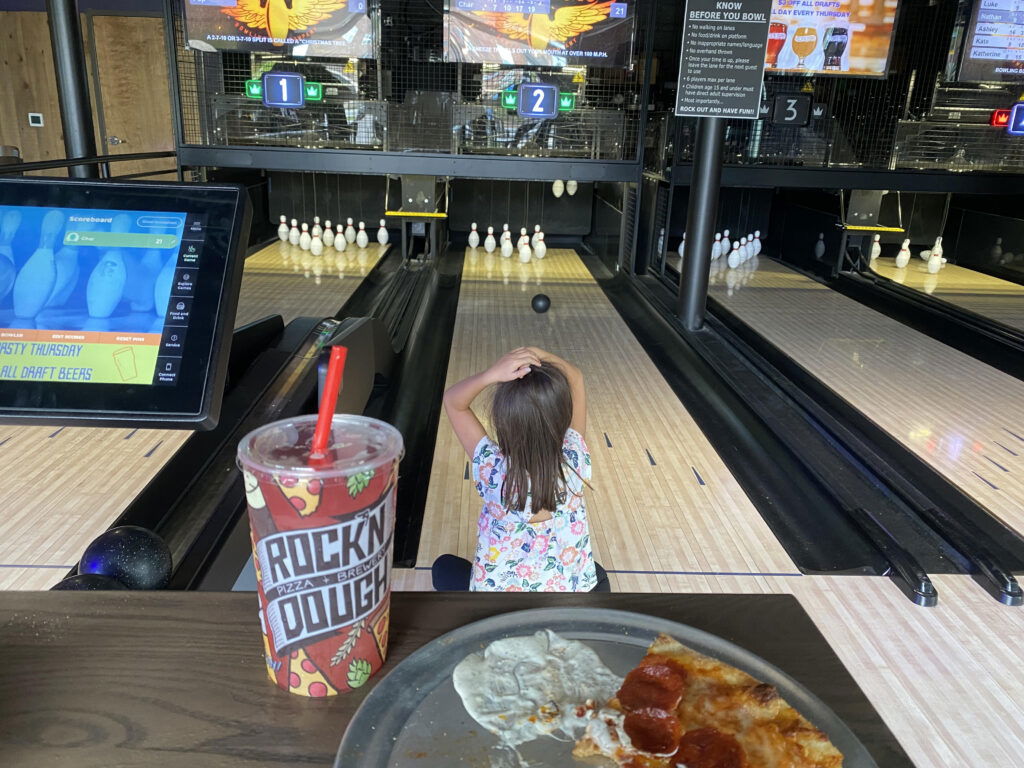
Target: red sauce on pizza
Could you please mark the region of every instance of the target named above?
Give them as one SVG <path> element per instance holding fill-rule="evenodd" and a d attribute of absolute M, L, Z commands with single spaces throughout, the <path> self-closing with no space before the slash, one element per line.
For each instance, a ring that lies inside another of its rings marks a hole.
<path fill-rule="evenodd" d="M 673 765 L 689 768 L 747 768 L 743 750 L 734 736 L 709 727 L 688 731 L 680 738 L 678 748 L 673 759 Z"/>

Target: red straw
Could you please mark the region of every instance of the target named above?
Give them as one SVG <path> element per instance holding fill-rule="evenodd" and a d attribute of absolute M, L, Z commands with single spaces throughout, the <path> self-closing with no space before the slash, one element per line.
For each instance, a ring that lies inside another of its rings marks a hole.
<path fill-rule="evenodd" d="M 333 346 L 330 357 L 323 395 L 319 408 L 319 413 L 311 448 L 311 459 L 322 459 L 326 456 L 331 427 L 341 386 L 343 373 L 348 349 L 343 346 Z"/>

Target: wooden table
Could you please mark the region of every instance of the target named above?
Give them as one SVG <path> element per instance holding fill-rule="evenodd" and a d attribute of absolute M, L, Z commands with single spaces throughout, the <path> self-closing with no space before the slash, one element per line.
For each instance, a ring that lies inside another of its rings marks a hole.
<path fill-rule="evenodd" d="M 305 699 L 277 690 L 266 679 L 254 596 L 250 593 L 0 592 L 0 766 L 94 767 L 331 766 L 346 723 L 379 676 L 359 692 L 322 700 Z M 809 687 L 842 717 L 873 753 L 881 768 L 913 765 L 794 597 L 781 595 L 547 594 L 396 593 L 393 597 L 389 668 L 432 638 L 472 621 L 508 611 L 551 606 L 584 606 L 631 610 L 683 622 L 734 641 L 772 662 Z"/>

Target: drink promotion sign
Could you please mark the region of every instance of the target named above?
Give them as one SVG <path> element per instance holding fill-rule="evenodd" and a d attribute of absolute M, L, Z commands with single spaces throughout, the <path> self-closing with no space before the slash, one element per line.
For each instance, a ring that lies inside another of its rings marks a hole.
<path fill-rule="evenodd" d="M 758 119 L 772 0 L 689 0 L 686 8 L 675 114 L 680 116 Z"/>

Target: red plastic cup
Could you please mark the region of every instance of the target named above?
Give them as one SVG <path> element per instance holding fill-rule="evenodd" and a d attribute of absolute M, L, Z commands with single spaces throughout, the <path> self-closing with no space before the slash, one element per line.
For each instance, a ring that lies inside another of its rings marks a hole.
<path fill-rule="evenodd" d="M 310 697 L 337 695 L 362 686 L 383 664 L 387 651 L 397 472 L 403 452 L 403 438 L 396 428 L 379 420 L 353 415 L 334 415 L 325 458 L 310 464 L 310 453 L 317 420 L 316 414 L 272 423 L 247 434 L 238 447 L 238 463 L 244 475 L 268 676 L 283 690 Z"/>

